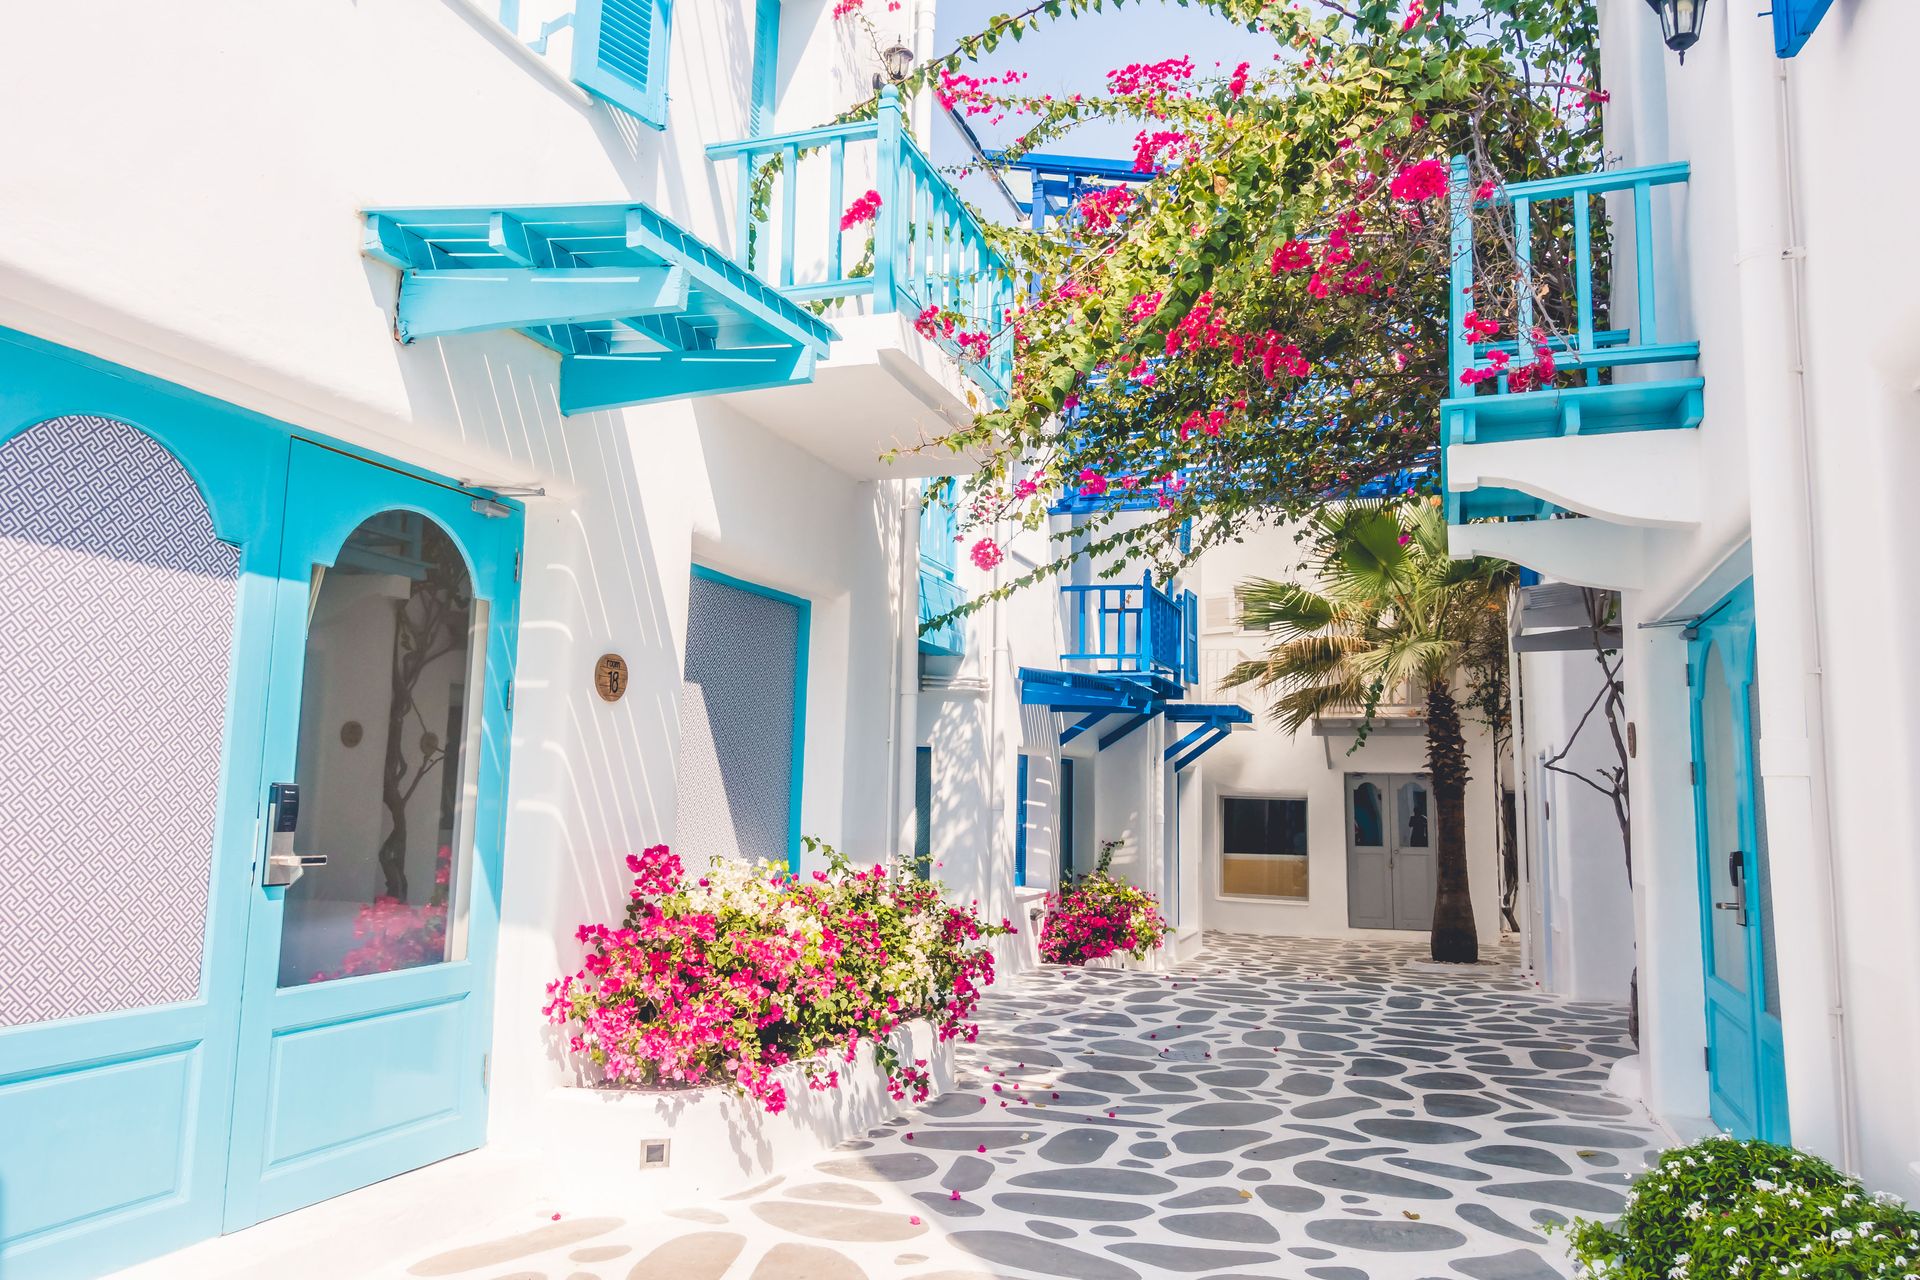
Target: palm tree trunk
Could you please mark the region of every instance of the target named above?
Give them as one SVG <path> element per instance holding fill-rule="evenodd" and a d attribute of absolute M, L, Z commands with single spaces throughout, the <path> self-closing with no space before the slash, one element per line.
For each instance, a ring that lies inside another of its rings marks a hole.
<path fill-rule="evenodd" d="M 1426 701 L 1428 766 L 1435 810 L 1436 844 L 1436 892 L 1431 932 L 1431 955 L 1436 962 L 1475 963 L 1478 959 L 1478 943 L 1468 879 L 1465 793 L 1469 777 L 1465 742 L 1457 704 L 1446 682 L 1434 681 L 1429 688 Z"/>

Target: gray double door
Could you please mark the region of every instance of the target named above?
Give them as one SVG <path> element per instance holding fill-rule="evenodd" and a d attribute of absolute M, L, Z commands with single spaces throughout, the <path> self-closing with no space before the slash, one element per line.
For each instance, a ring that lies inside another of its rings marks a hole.
<path fill-rule="evenodd" d="M 1355 928 L 1430 930 L 1436 887 L 1431 792 L 1425 777 L 1418 774 L 1346 774 L 1347 858 L 1349 925 Z"/>

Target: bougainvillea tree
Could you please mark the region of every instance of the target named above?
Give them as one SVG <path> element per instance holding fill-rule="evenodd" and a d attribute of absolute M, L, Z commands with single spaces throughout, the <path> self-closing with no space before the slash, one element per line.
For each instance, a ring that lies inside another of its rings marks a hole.
<path fill-rule="evenodd" d="M 970 66 L 1046 21 L 1115 9 L 1121 0 L 1045 0 L 999 18 L 914 74 L 956 112 L 1022 128 L 1010 156 L 1051 148 L 1088 120 L 1139 121 L 1132 160 L 1140 182 L 1095 189 L 1045 232 L 1004 228 L 1000 244 L 1025 290 L 1019 309 L 989 338 L 1015 343 L 1012 395 L 1004 407 L 983 407 L 969 426 L 920 447 L 962 451 L 977 460 L 961 505 L 972 544 L 998 527 L 1038 528 L 1063 491 L 1095 499 L 1131 490 L 1148 515 L 1116 515 L 1109 503 L 1082 519 L 1075 553 L 1099 556 L 1114 570 L 1144 556 L 1166 570 L 1261 523 L 1288 520 L 1357 489 L 1429 491 L 1441 400 L 1468 388 L 1450 385 L 1450 159 L 1464 156 L 1474 206 L 1469 228 L 1484 268 L 1467 323 L 1475 340 L 1513 343 L 1462 379 L 1469 387 L 1498 377 L 1517 390 L 1566 377 L 1553 360 L 1565 323 L 1567 229 L 1539 208 L 1532 228 L 1534 321 L 1517 334 L 1511 220 L 1497 197 L 1501 183 L 1592 168 L 1600 162 L 1592 0 L 1213 1 L 1207 7 L 1274 39 L 1271 57 L 1204 74 L 1181 55 L 1113 69 L 1105 93 L 1063 96 L 1032 92 L 1019 73 L 973 76 Z M 1062 569 L 1066 553 L 1004 584 L 1011 591 Z"/>

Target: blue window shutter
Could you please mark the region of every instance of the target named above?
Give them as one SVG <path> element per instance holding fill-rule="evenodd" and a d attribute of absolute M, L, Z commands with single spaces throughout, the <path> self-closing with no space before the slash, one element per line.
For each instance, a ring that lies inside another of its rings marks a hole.
<path fill-rule="evenodd" d="M 667 88 L 672 0 L 577 0 L 572 79 L 587 91 L 623 109 L 656 129 L 665 129 L 667 114 Z"/>
<path fill-rule="evenodd" d="M 1777 56 L 1783 58 L 1795 57 L 1805 45 L 1830 6 L 1831 0 L 1773 0 L 1772 10 Z"/>
<path fill-rule="evenodd" d="M 1023 753 L 1017 757 L 1017 771 L 1016 834 L 1014 876 L 1015 887 L 1024 887 L 1026 883 L 1028 833 L 1027 829 L 1028 809 L 1029 757 Z"/>
<path fill-rule="evenodd" d="M 750 136 L 759 136 L 772 131 L 777 85 L 778 49 L 782 0 L 756 0 L 749 122 Z"/>
<path fill-rule="evenodd" d="M 1059 760 L 1059 797 L 1056 843 L 1059 884 L 1064 887 L 1073 874 L 1074 810 L 1074 760 L 1064 757 Z"/>
<path fill-rule="evenodd" d="M 931 813 L 933 752 L 931 747 L 917 747 L 915 761 L 915 865 L 917 874 L 921 880 L 929 879 L 932 863 Z"/>

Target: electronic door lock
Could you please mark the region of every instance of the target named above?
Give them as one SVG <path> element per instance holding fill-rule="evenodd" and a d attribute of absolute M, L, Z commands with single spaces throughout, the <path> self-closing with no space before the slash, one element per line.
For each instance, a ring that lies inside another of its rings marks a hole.
<path fill-rule="evenodd" d="M 299 787 L 294 783 L 275 783 L 270 786 L 268 808 L 268 844 L 266 865 L 262 883 L 268 886 L 289 886 L 299 879 L 306 868 L 326 866 L 328 860 L 326 855 L 300 854 L 294 851 L 294 839 L 298 826 L 300 802 Z"/>

